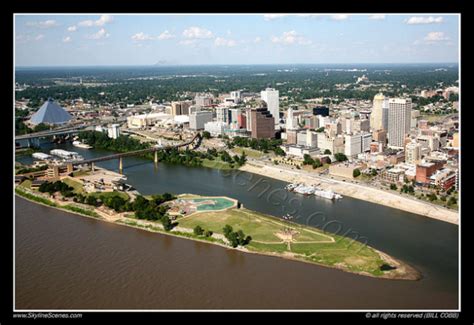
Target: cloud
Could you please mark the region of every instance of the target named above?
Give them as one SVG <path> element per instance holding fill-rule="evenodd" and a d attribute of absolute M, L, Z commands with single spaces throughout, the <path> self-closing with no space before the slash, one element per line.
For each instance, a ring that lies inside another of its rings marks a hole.
<path fill-rule="evenodd" d="M 149 35 L 142 32 L 137 33 L 131 36 L 131 39 L 135 41 L 142 41 L 161 40 L 165 40 L 170 39 L 176 37 L 167 30 L 166 30 L 160 34 L 161 35 L 155 36 Z"/>
<path fill-rule="evenodd" d="M 67 36 L 63 38 L 63 42 L 66 43 L 68 43 L 72 41 L 72 38 L 69 36 Z"/>
<path fill-rule="evenodd" d="M 185 39 L 187 40 L 183 40 L 179 42 L 180 45 L 189 46 L 193 46 L 197 44 L 196 39 Z"/>
<path fill-rule="evenodd" d="M 385 14 L 377 14 L 373 15 L 370 15 L 369 18 L 371 20 L 383 20 L 387 17 L 386 16 Z"/>
<path fill-rule="evenodd" d="M 158 37 L 159 40 L 166 40 L 171 39 L 175 37 L 176 36 L 172 34 L 167 30 L 165 30 L 165 31 L 161 33 Z"/>
<path fill-rule="evenodd" d="M 44 39 L 45 35 L 43 34 L 32 35 L 30 34 L 18 34 L 16 35 L 15 36 L 15 42 L 19 44 L 23 44 L 34 41 L 39 41 L 43 39 Z"/>
<path fill-rule="evenodd" d="M 190 39 L 207 39 L 212 38 L 214 37 L 212 32 L 204 28 L 193 26 L 183 31 L 183 36 Z"/>
<path fill-rule="evenodd" d="M 106 38 L 107 38 L 111 35 L 103 28 L 98 31 L 98 32 L 87 36 L 87 38 L 91 39 L 98 40 Z"/>
<path fill-rule="evenodd" d="M 336 15 L 331 15 L 331 19 L 333 20 L 340 21 L 347 20 L 349 17 L 349 15 L 345 14 L 338 14 Z"/>
<path fill-rule="evenodd" d="M 54 20 L 46 20 L 44 21 L 31 21 L 26 23 L 27 26 L 29 27 L 33 27 L 45 29 L 51 28 L 59 26 L 59 24 Z"/>
<path fill-rule="evenodd" d="M 270 40 L 274 43 L 279 43 L 287 45 L 295 44 L 304 45 L 310 45 L 312 42 L 309 40 L 298 34 L 296 31 L 292 30 L 292 31 L 285 32 L 284 31 L 280 37 L 273 36 Z"/>
<path fill-rule="evenodd" d="M 109 15 L 101 15 L 99 19 L 94 21 L 95 20 L 87 20 L 79 22 L 78 25 L 81 27 L 92 27 L 96 26 L 99 27 L 104 26 L 104 25 L 113 21 L 113 16 Z"/>
<path fill-rule="evenodd" d="M 237 43 L 235 40 L 220 38 L 222 37 L 217 37 L 214 42 L 215 46 L 221 47 L 219 46 L 228 47 L 233 47 L 237 45 Z"/>
<path fill-rule="evenodd" d="M 261 42 L 261 37 L 256 37 L 253 42 L 256 43 L 256 44 Z"/>
<path fill-rule="evenodd" d="M 141 41 L 154 40 L 158 37 L 152 36 L 151 36 L 142 32 L 140 32 L 131 36 L 131 39 L 135 41 Z"/>
<path fill-rule="evenodd" d="M 436 17 L 428 16 L 430 17 L 424 16 L 416 16 L 412 17 L 409 17 L 411 18 L 405 20 L 406 24 L 412 25 L 421 24 L 436 24 L 443 23 L 443 17 L 440 16 L 435 18 Z"/>
<path fill-rule="evenodd" d="M 424 41 L 431 44 L 449 40 L 449 36 L 448 38 L 444 33 L 445 32 L 430 32 L 425 36 Z"/>
<path fill-rule="evenodd" d="M 72 32 L 78 31 L 77 30 L 77 26 L 74 25 L 69 27 L 68 26 L 67 31 Z"/>

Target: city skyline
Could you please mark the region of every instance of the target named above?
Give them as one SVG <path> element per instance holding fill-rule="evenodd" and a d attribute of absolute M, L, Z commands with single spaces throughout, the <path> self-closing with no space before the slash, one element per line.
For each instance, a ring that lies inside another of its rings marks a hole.
<path fill-rule="evenodd" d="M 459 63 L 459 14 L 416 14 L 410 15 L 386 14 L 326 14 L 254 14 L 232 15 L 227 14 L 173 15 L 115 15 L 15 15 L 15 66 L 80 66 L 161 65 L 211 65 L 295 64 L 351 64 L 428 63 Z"/>

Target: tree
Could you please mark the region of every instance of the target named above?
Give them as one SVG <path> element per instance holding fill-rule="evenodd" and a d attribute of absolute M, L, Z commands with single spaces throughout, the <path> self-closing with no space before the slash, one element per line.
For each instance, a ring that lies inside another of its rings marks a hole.
<path fill-rule="evenodd" d="M 321 160 L 318 158 L 317 158 L 315 159 L 314 160 L 312 165 L 313 169 L 314 169 L 318 168 L 322 166 Z"/>
<path fill-rule="evenodd" d="M 174 226 L 174 225 L 171 221 L 168 216 L 162 216 L 161 219 L 162 224 L 165 231 L 170 231 Z"/>
<path fill-rule="evenodd" d="M 334 156 L 338 162 L 346 161 L 348 160 L 346 155 L 342 153 L 336 153 Z"/>
<path fill-rule="evenodd" d="M 247 160 L 245 151 L 243 151 L 238 162 L 239 166 L 243 166 L 246 162 Z"/>
<path fill-rule="evenodd" d="M 355 178 L 359 176 L 360 176 L 361 173 L 359 169 L 357 168 L 353 170 L 353 177 Z"/>
<path fill-rule="evenodd" d="M 455 197 L 451 196 L 449 199 L 447 204 L 450 205 L 448 206 L 454 205 L 458 202 L 457 201 Z"/>
<path fill-rule="evenodd" d="M 204 231 L 204 229 L 198 225 L 194 228 L 194 230 L 193 231 L 195 235 L 199 236 L 203 235 Z"/>
<path fill-rule="evenodd" d="M 147 207 L 148 203 L 148 200 L 142 196 L 140 195 L 138 195 L 133 202 L 133 210 L 135 211 L 139 211 L 143 210 Z"/>
<path fill-rule="evenodd" d="M 327 148 L 324 152 L 324 154 L 331 155 L 331 151 L 328 149 Z"/>
<path fill-rule="evenodd" d="M 86 204 L 90 205 L 97 206 L 97 204 L 98 202 L 96 197 L 92 195 L 88 195 L 85 201 L 86 203 Z"/>
<path fill-rule="evenodd" d="M 37 125 L 34 128 L 34 132 L 38 132 L 45 131 L 50 129 L 50 127 L 43 123 L 41 123 Z"/>
<path fill-rule="evenodd" d="M 312 165 L 314 162 L 313 158 L 308 154 L 304 154 L 303 159 L 303 164 L 306 165 Z"/>
<path fill-rule="evenodd" d="M 211 237 L 213 234 L 213 232 L 209 230 L 206 230 L 204 234 L 205 237 Z"/>
<path fill-rule="evenodd" d="M 280 147 L 276 147 L 274 150 L 274 153 L 279 156 L 286 156 L 286 155 L 285 151 L 281 148 Z"/>
<path fill-rule="evenodd" d="M 211 137 L 210 133 L 207 131 L 203 131 L 202 136 L 203 139 L 210 139 Z"/>
<path fill-rule="evenodd" d="M 243 246 L 247 245 L 252 240 L 252 236 L 245 236 L 244 232 L 241 230 L 236 231 L 235 233 L 230 225 L 226 225 L 223 229 L 224 233 L 224 235 L 229 242 L 229 243 L 232 247 Z"/>
<path fill-rule="evenodd" d="M 226 236 L 233 231 L 233 230 L 232 226 L 228 225 L 225 225 L 223 229 L 224 235 Z"/>
<path fill-rule="evenodd" d="M 394 184 L 390 184 L 390 188 L 391 190 L 395 190 L 396 191 L 397 190 L 397 186 Z"/>

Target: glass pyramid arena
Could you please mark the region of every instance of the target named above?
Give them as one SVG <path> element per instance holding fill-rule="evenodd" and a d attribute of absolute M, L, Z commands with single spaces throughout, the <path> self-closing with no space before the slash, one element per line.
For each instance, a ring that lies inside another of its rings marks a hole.
<path fill-rule="evenodd" d="M 53 99 L 49 98 L 41 107 L 36 113 L 31 116 L 30 122 L 33 124 L 38 124 L 42 123 L 51 124 L 62 124 L 67 122 L 71 119 L 71 115 L 61 107 L 55 103 Z"/>

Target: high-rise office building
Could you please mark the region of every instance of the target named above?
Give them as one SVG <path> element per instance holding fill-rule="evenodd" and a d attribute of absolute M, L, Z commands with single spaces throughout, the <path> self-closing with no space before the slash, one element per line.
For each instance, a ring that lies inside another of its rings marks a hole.
<path fill-rule="evenodd" d="M 108 137 L 113 139 L 117 139 L 120 135 L 120 125 L 118 124 L 113 124 L 109 126 L 107 130 L 108 132 Z"/>
<path fill-rule="evenodd" d="M 195 98 L 195 105 L 199 107 L 208 106 L 210 106 L 212 103 L 212 99 L 210 96 L 206 95 L 196 95 Z"/>
<path fill-rule="evenodd" d="M 388 120 L 388 134 L 389 146 L 393 147 L 402 148 L 404 147 L 406 135 L 410 133 L 411 117 L 411 113 L 412 103 L 411 99 L 396 98 L 389 99 Z"/>
<path fill-rule="evenodd" d="M 213 118 L 212 112 L 206 111 L 198 111 L 191 113 L 189 117 L 189 128 L 192 130 L 200 130 L 204 129 L 205 122 L 206 123 L 212 121 L 212 116 Z"/>
<path fill-rule="evenodd" d="M 220 106 L 218 107 L 216 107 L 216 120 L 220 122 L 229 123 L 229 111 L 228 107 Z"/>
<path fill-rule="evenodd" d="M 370 125 L 373 130 L 387 129 L 387 124 L 388 102 L 388 98 L 381 93 L 375 95 L 373 100 L 373 104 L 372 111 L 370 117 Z"/>
<path fill-rule="evenodd" d="M 280 118 L 279 111 L 279 91 L 272 88 L 266 88 L 266 90 L 265 91 L 261 91 L 261 99 L 265 101 L 267 105 L 267 107 L 274 119 L 274 124 L 278 126 Z"/>
<path fill-rule="evenodd" d="M 230 97 L 233 101 L 233 102 L 237 104 L 241 102 L 241 91 L 234 91 L 230 92 Z"/>
<path fill-rule="evenodd" d="M 251 110 L 251 137 L 259 139 L 262 138 L 275 138 L 275 126 L 274 119 L 270 111 L 265 107 L 261 108 L 256 108 Z"/>
<path fill-rule="evenodd" d="M 188 115 L 189 113 L 189 107 L 191 106 L 192 102 L 190 101 L 179 101 L 175 102 L 172 102 L 171 105 L 171 113 L 173 116 L 182 115 Z"/>
<path fill-rule="evenodd" d="M 246 111 L 246 129 L 247 131 L 251 131 L 251 127 L 252 123 L 251 122 L 251 108 L 247 108 Z"/>
<path fill-rule="evenodd" d="M 294 116 L 293 112 L 293 108 L 290 106 L 287 111 L 286 124 L 286 130 L 294 130 L 298 128 L 297 122 Z"/>
<path fill-rule="evenodd" d="M 415 142 L 411 142 L 406 145 L 405 150 L 405 161 L 406 163 L 417 164 L 421 159 L 421 144 Z"/>

